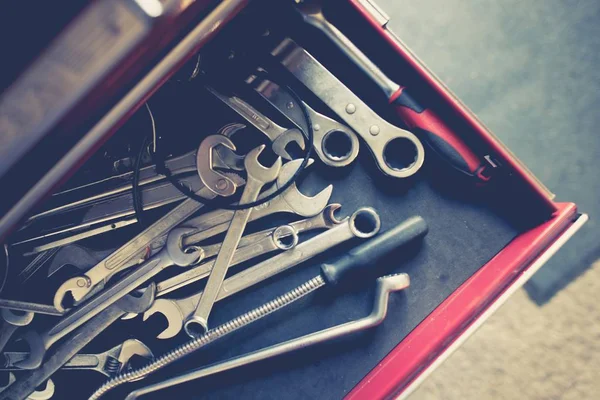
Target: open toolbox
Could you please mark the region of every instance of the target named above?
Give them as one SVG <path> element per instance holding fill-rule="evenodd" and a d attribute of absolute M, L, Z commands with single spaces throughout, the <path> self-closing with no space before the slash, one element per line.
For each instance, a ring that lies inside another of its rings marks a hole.
<path fill-rule="evenodd" d="M 203 348 L 141 380 L 125 383 L 106 393 L 102 398 L 123 398 L 134 389 L 145 387 L 185 372 L 216 365 L 206 376 L 147 394 L 138 392 L 142 398 L 339 398 L 366 399 L 405 396 L 587 221 L 572 203 L 554 203 L 552 194 L 460 103 L 386 27 L 386 16 L 371 0 L 334 0 L 325 2 L 322 17 L 318 2 L 224 0 L 197 17 L 198 25 L 180 37 L 156 63 L 130 92 L 138 96 L 121 98 L 81 141 L 59 170 L 63 182 L 48 197 L 35 196 L 38 203 L 6 239 L 10 265 L 1 298 L 51 304 L 60 285 L 99 262 L 186 200 L 190 193 L 212 184 L 214 197 L 245 177 L 243 156 L 261 143 L 269 145 L 258 160 L 266 167 L 276 162 L 276 155 L 289 155 L 283 166 L 288 178 L 298 176 L 288 167 L 305 157 L 302 139 L 313 136 L 312 162 L 296 183 L 304 198 L 294 213 L 279 213 L 249 223 L 247 232 L 258 232 L 319 214 L 325 204 L 341 204 L 327 208 L 339 221 L 366 206 L 376 211 L 379 219 L 354 220 L 358 230 L 381 230 L 374 238 L 417 215 L 429 226 L 425 237 L 369 264 L 373 270 L 332 290 L 322 289 Z M 343 256 L 368 239 L 356 237 L 329 248 L 315 256 L 214 305 L 209 327 L 216 327 L 295 288 L 318 275 L 322 264 Z M 407 273 L 411 286 L 390 295 L 386 314 L 378 326 L 369 326 L 322 343 L 298 345 L 295 351 L 221 371 L 220 362 L 335 326 L 361 320 L 377 309 L 377 275 Z M 140 340 L 158 357 L 190 340 L 176 316 L 168 321 L 160 313 L 113 323 L 85 347 L 83 353 L 100 353 L 132 338 Z M 65 370 L 51 375 L 56 398 L 88 398 L 108 377 L 91 371 Z M 323 237 L 317 232 L 302 232 L 295 247 L 282 237 L 281 254 L 295 254 L 303 242 Z M 227 279 L 268 260 L 274 254 L 264 254 L 231 267 Z M 42 332 L 56 324 L 57 316 L 37 315 L 26 329 Z M 182 299 L 204 289 L 204 281 L 183 286 L 165 298 Z M 198 173 L 206 166 L 237 169 L 239 176 Z M 151 280 L 161 282 L 182 272 L 170 267 Z M 211 202 L 195 214 L 205 214 L 232 200 L 224 196 L 225 202 Z M 442 141 L 432 133 L 446 128 L 459 134 Z M 25 341 L 12 341 L 6 349 L 26 352 Z M 164 239 L 141 258 L 149 259 L 166 245 Z M 229 234 L 223 231 L 206 244 L 205 251 Z M 155 338 L 173 323 L 168 341 Z M 364 55 L 347 56 L 348 47 L 356 46 Z M 235 152 L 224 139 L 213 139 L 217 133 L 234 141 Z M 32 372 L 13 371 L 18 381 Z M 279 135 L 291 138 L 279 146 Z M 199 146 L 216 140 L 212 148 Z M 99 193 L 113 193 L 99 200 Z M 273 186 L 281 189 L 286 179 Z M 96 195 L 95 201 L 80 201 Z M 127 275 L 115 274 L 115 281 Z"/>

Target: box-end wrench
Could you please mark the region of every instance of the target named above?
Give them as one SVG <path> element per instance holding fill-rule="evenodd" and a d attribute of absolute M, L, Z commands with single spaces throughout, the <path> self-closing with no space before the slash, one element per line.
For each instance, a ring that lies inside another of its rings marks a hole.
<path fill-rule="evenodd" d="M 296 8 L 305 23 L 316 28 L 326 35 L 337 47 L 375 83 L 384 94 L 396 113 L 408 127 L 426 141 L 429 146 L 448 163 L 458 170 L 477 179 L 483 183 L 490 180 L 490 168 L 497 168 L 497 164 L 475 154 L 455 131 L 432 110 L 424 107 L 403 87 L 399 85 L 391 79 L 378 67 L 350 40 L 334 25 L 326 18 L 322 11 L 322 1 L 312 0 L 297 2 Z"/>
<path fill-rule="evenodd" d="M 235 211 L 212 270 L 206 284 L 204 293 L 198 304 L 197 310 L 186 323 L 187 331 L 200 333 L 208 330 L 208 319 L 215 300 L 219 292 L 228 269 L 253 209 L 248 208 Z M 258 157 L 266 146 L 262 145 L 250 151 L 243 160 L 247 175 L 246 183 L 239 204 L 246 204 L 256 201 L 263 186 L 275 180 L 279 174 L 282 164 L 281 157 L 278 157 L 271 167 L 267 168 L 258 161 Z"/>
<path fill-rule="evenodd" d="M 293 75 L 319 98 L 364 140 L 376 161 L 377 166 L 384 174 L 397 178 L 405 178 L 413 175 L 422 167 L 424 160 L 424 148 L 418 138 L 412 133 L 391 124 L 382 118 L 309 53 L 291 39 L 287 38 L 271 52 Z"/>
<path fill-rule="evenodd" d="M 43 389 L 36 390 L 26 397 L 26 400 L 48 400 L 52 398 L 54 394 L 55 390 L 55 386 L 54 382 L 50 379 L 48 379 L 45 384 Z M 8 387 L 16 381 L 16 379 L 13 373 L 9 371 L 8 381 L 5 386 L 0 386 L 0 394 Z"/>
<path fill-rule="evenodd" d="M 205 87 L 208 91 L 234 111 L 245 119 L 262 133 L 267 136 L 271 143 L 271 148 L 275 154 L 287 160 L 291 160 L 294 158 L 287 152 L 286 148 L 291 142 L 295 142 L 304 151 L 305 145 L 304 137 L 298 129 L 294 128 L 289 129 L 279 126 L 244 100 L 234 95 L 226 95 L 221 93 L 212 87 L 206 85 Z"/>
<path fill-rule="evenodd" d="M 30 324 L 34 317 L 34 313 L 30 312 L 16 311 L 12 309 L 1 309 L 0 314 L 3 320 L 3 323 L 0 329 L 0 354 L 6 345 L 10 340 L 13 335 L 19 328 Z"/>
<path fill-rule="evenodd" d="M 138 340 L 134 339 L 129 339 L 124 342 L 102 353 L 96 354 L 77 354 L 61 367 L 61 370 L 91 370 L 96 371 L 108 377 L 118 374 L 125 370 L 129 367 L 129 361 L 134 357 L 141 357 L 147 360 L 151 360 L 155 357 L 152 352 L 145 344 Z M 20 370 L 15 364 L 29 357 L 27 352 L 4 352 L 1 357 L 5 358 L 0 366 L 0 371 L 11 371 Z"/>
<path fill-rule="evenodd" d="M 309 196 L 302 194 L 294 182 L 291 186 L 278 196 L 254 208 L 249 218 L 249 222 L 253 221 L 278 213 L 291 213 L 303 217 L 311 217 L 320 213 L 328 203 L 333 190 L 333 185 L 329 185 L 320 192 L 314 196 Z M 200 226 L 203 228 L 184 239 L 184 245 L 189 245 L 198 243 L 206 239 L 226 231 L 233 216 L 234 212 L 231 210 L 216 210 L 191 219 L 185 223 L 194 226 Z M 259 199 L 275 191 L 287 183 L 293 176 L 301 165 L 303 160 L 297 159 L 286 163 L 282 166 L 273 188 L 266 191 L 258 197 Z M 204 224 L 200 225 L 200 221 L 217 221 L 219 218 L 224 222 L 219 225 L 213 225 Z M 308 163 L 309 167 L 313 162 L 312 158 Z"/>
<path fill-rule="evenodd" d="M 47 358 L 39 368 L 29 371 L 24 371 L 17 381 L 8 387 L 0 396 L 0 400 L 12 400 L 25 398 L 29 395 L 41 384 L 48 379 L 65 364 L 77 354 L 104 330 L 126 313 L 143 313 L 154 301 L 156 290 L 155 284 L 151 284 L 139 298 L 129 295 L 125 296 L 93 318 L 70 335 L 67 340 L 60 343 L 49 353 Z M 22 367 L 19 362 L 16 367 Z"/>
<path fill-rule="evenodd" d="M 288 120 L 304 131 L 308 131 L 307 121 L 301 109 L 302 105 L 308 114 L 312 125 L 315 151 L 324 164 L 334 167 L 344 167 L 353 162 L 359 153 L 359 141 L 356 135 L 351 129 L 335 120 L 316 111 L 303 101 L 300 105 L 289 92 L 280 88 L 277 84 L 261 77 L 253 75 L 247 81 L 259 95 L 286 116 Z"/>
<path fill-rule="evenodd" d="M 133 400 L 147 394 L 173 386 L 254 363 L 331 340 L 378 326 L 383 322 L 387 314 L 390 294 L 407 288 L 410 284 L 409 276 L 403 272 L 399 274 L 388 275 L 378 278 L 376 282 L 376 291 L 371 312 L 368 316 L 315 332 L 242 355 L 210 365 L 202 367 L 151 385 L 132 391 L 125 400 Z"/>
<path fill-rule="evenodd" d="M 255 265 L 228 278 L 224 282 L 215 301 L 219 301 L 283 272 L 339 244 L 356 237 L 365 239 L 373 236 L 380 230 L 380 222 L 378 214 L 372 208 L 361 208 L 344 220 L 339 222 L 330 229 L 298 245 L 293 249 L 286 251 Z M 196 306 L 203 295 L 203 291 L 182 299 L 157 299 L 144 315 L 145 320 L 158 311 L 168 320 L 168 328 L 157 337 L 162 338 L 169 338 L 178 334 L 184 323 L 196 309 Z M 193 337 L 194 332 L 186 332 Z"/>
<path fill-rule="evenodd" d="M 54 306 L 59 310 L 64 310 L 63 302 L 67 293 L 71 293 L 76 304 L 89 294 L 95 286 L 101 283 L 105 284 L 115 273 L 136 264 L 136 260 L 142 258 L 151 251 L 153 242 L 165 236 L 171 229 L 187 219 L 204 206 L 189 197 L 153 224 L 84 274 L 69 279 L 60 286 L 54 296 Z M 236 182 L 233 178 L 220 174 L 219 181 L 210 183 L 230 187 L 235 187 L 242 182 L 241 178 Z M 197 192 L 203 198 L 213 198 L 217 196 L 211 188 L 205 187 Z M 223 136 L 213 134 L 210 138 L 216 137 L 221 139 L 220 144 L 227 143 L 233 145 L 230 140 Z M 212 154 L 212 147 L 208 147 L 204 157 L 209 158 L 208 154 Z M 216 146 L 218 142 L 211 142 Z"/>
<path fill-rule="evenodd" d="M 191 265 L 198 260 L 199 253 L 192 248 L 187 253 L 181 245 L 183 236 L 190 231 L 190 228 L 173 228 L 167 237 L 167 245 L 161 251 L 111 286 L 102 291 L 66 315 L 54 326 L 47 331 L 41 334 L 35 331 L 30 331 L 23 337 L 29 346 L 30 350 L 29 357 L 19 362 L 18 366 L 24 369 L 37 368 L 41 363 L 47 350 L 55 343 L 128 294 L 166 268 L 173 266 L 185 267 Z"/>
<path fill-rule="evenodd" d="M 179 346 L 160 356 L 154 361 L 140 368 L 112 378 L 90 395 L 89 400 L 97 400 L 109 391 L 124 383 L 129 382 L 151 374 L 180 359 L 191 354 L 209 344 L 243 328 L 291 304 L 325 286 L 336 286 L 341 281 L 355 277 L 357 282 L 362 282 L 365 276 L 373 276 L 382 272 L 383 267 L 388 268 L 397 267 L 393 257 L 385 257 L 404 246 L 421 240 L 428 233 L 428 224 L 420 217 L 415 215 L 378 236 L 352 249 L 334 260 L 321 264 L 319 274 L 291 290 L 217 327 L 201 336 Z M 386 293 L 378 298 L 378 303 L 384 310 L 387 303 L 387 294 L 394 288 L 402 289 L 410 283 L 407 274 L 387 275 L 385 285 L 378 287 Z M 181 377 L 154 385 L 151 389 L 158 389 L 182 382 L 188 377 L 193 377 L 193 372 Z M 379 260 L 383 262 L 380 267 Z"/>

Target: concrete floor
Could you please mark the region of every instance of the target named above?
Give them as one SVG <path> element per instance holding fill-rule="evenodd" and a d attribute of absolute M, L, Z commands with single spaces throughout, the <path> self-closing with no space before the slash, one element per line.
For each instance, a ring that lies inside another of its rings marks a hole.
<path fill-rule="evenodd" d="M 411 400 L 436 399 L 592 399 L 600 397 L 600 261 L 600 227 L 593 217 L 600 212 L 600 182 L 596 160 L 600 151 L 600 94 L 600 0 L 478 0 L 428 0 L 414 1 L 376 0 L 391 17 L 389 26 L 496 134 L 557 196 L 558 201 L 575 201 L 582 211 L 591 214 L 591 220 L 526 286 L 526 291 L 520 290 L 461 348 L 453 355 L 412 395 Z"/>

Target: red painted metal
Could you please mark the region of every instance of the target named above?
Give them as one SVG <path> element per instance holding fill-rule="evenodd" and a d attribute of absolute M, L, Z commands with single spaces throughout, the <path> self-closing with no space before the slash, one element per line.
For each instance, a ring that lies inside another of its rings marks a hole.
<path fill-rule="evenodd" d="M 558 209 L 551 220 L 518 236 L 514 240 L 464 283 L 426 318 L 396 347 L 347 395 L 346 400 L 383 399 L 399 394 L 480 316 L 527 268 L 570 225 L 577 210 L 574 203 L 555 203 Z"/>
<path fill-rule="evenodd" d="M 522 164 L 517 161 L 515 157 L 483 124 L 468 108 L 449 91 L 416 57 L 373 18 L 360 4 L 357 0 L 348 0 L 353 6 L 370 24 L 382 37 L 404 60 L 436 93 L 445 105 L 466 122 L 469 127 L 492 149 L 493 149 L 500 158 L 507 163 L 506 167 L 508 167 L 512 170 L 521 178 L 526 181 L 531 188 L 539 195 L 541 201 L 551 210 L 557 211 L 557 207 L 547 193 L 536 179 Z"/>

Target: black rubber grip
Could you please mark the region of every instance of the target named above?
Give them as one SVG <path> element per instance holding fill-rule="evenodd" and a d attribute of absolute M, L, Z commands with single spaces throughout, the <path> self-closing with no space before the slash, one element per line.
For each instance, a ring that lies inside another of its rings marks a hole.
<path fill-rule="evenodd" d="M 428 225 L 422 217 L 418 216 L 414 216 L 404 221 L 393 228 L 352 249 L 347 253 L 333 261 L 321 264 L 321 275 L 328 284 L 335 285 L 343 279 L 350 273 L 359 273 L 360 271 L 372 268 L 377 262 L 381 258 L 402 246 L 424 237 L 428 231 Z"/>

